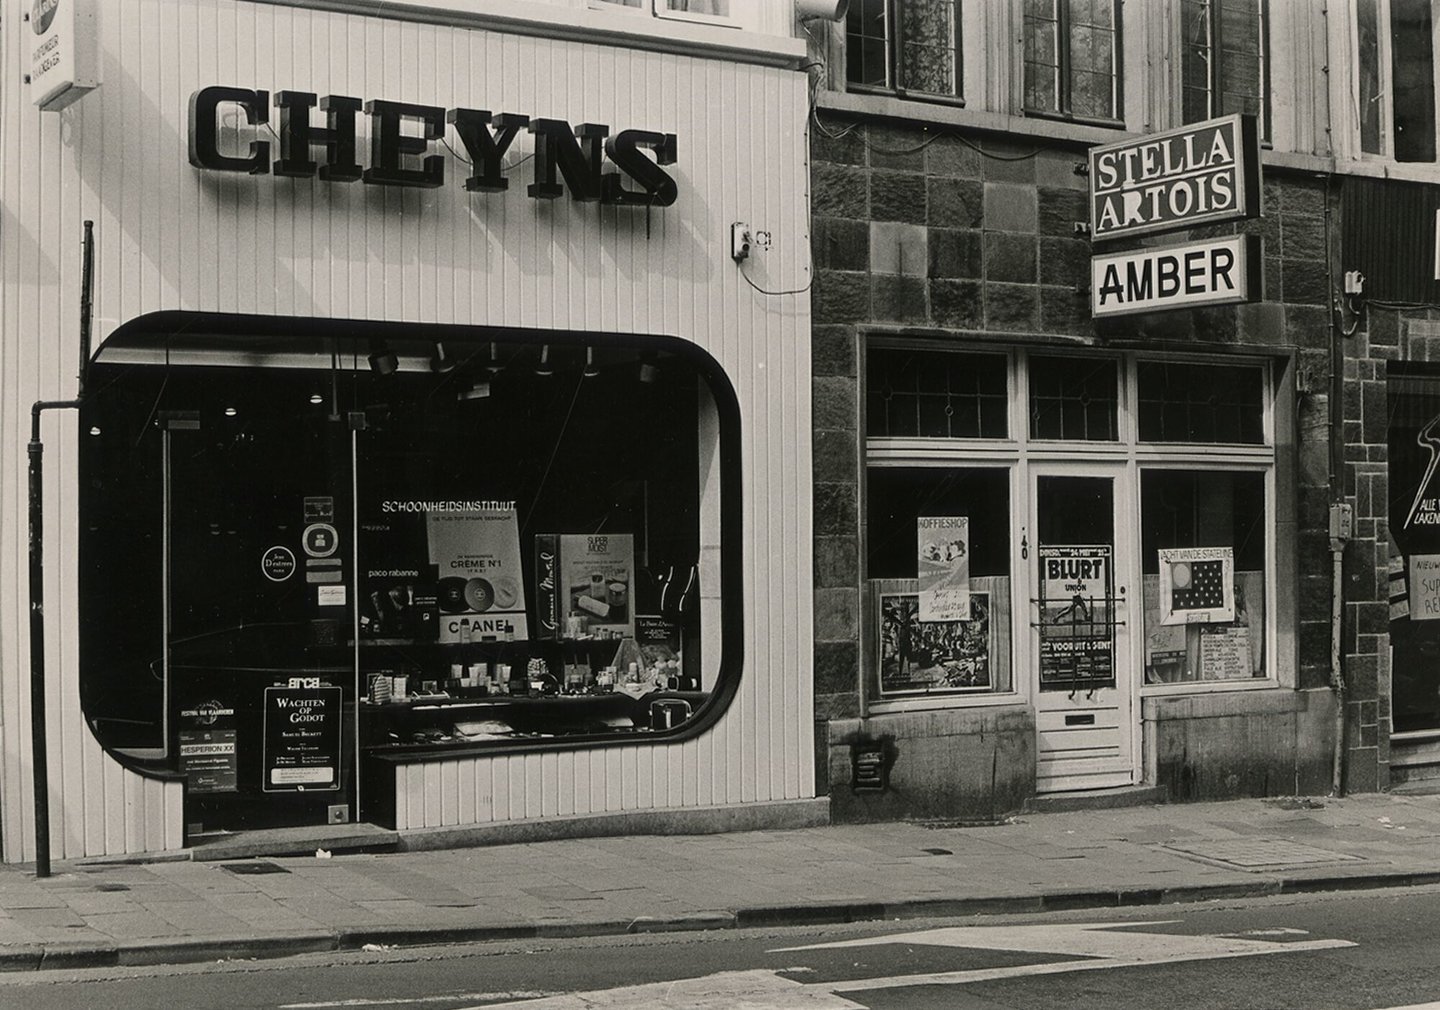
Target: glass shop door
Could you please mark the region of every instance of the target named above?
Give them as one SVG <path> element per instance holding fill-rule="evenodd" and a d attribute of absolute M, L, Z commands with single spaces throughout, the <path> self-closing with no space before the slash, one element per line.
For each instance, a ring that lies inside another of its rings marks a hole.
<path fill-rule="evenodd" d="M 1037 792 L 1103 788 L 1131 784 L 1138 780 L 1135 681 L 1130 651 L 1131 617 L 1129 576 L 1133 555 L 1130 497 L 1125 464 L 1077 463 L 1031 465 L 1032 649 L 1037 726 Z"/>
<path fill-rule="evenodd" d="M 186 819 L 190 834 L 347 822 L 355 809 L 355 661 L 351 588 L 354 560 L 352 431 L 324 405 L 304 372 L 214 369 L 171 380 L 165 406 L 195 404 L 195 409 L 161 409 L 156 417 L 162 433 L 165 585 L 163 677 L 171 752 L 188 781 Z"/>

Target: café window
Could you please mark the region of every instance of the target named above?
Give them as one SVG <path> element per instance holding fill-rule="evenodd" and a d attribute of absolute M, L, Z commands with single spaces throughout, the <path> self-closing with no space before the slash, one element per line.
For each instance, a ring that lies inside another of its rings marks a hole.
<path fill-rule="evenodd" d="M 1114 441 L 1117 437 L 1118 388 L 1117 362 L 1112 359 L 1031 356 L 1029 360 L 1029 409 L 1032 438 L 1077 441 Z"/>
<path fill-rule="evenodd" d="M 1266 542 L 1268 529 L 1264 472 L 1147 467 L 1141 470 L 1140 493 L 1146 685 L 1245 680 L 1266 677 L 1265 644 L 1267 585 Z"/>
<path fill-rule="evenodd" d="M 1024 0 L 1023 39 L 1023 105 L 1027 114 L 1057 116 L 1112 124 L 1120 120 L 1119 31 L 1119 4 L 1114 0 Z"/>
<path fill-rule="evenodd" d="M 1250 114 L 1258 117 L 1260 137 L 1269 139 L 1269 29 L 1267 0 L 1180 0 L 1181 29 L 1182 123 L 1198 122 L 1235 113 Z"/>
<path fill-rule="evenodd" d="M 737 408 L 728 382 L 714 360 L 683 340 L 384 326 L 360 327 L 222 317 L 187 318 L 178 324 L 140 320 L 111 337 L 98 355 L 81 425 L 81 704 L 100 741 L 122 756 L 175 768 L 186 715 L 219 708 L 240 714 L 231 792 L 260 787 L 259 707 L 268 690 L 296 682 L 334 687 L 363 760 L 378 754 L 440 756 L 469 750 L 657 740 L 695 730 L 717 715 L 733 692 L 739 607 L 721 606 L 722 582 L 735 589 L 738 544 L 721 533 L 738 529 Z"/>
<path fill-rule="evenodd" d="M 884 437 L 967 438 L 1003 438 L 1007 437 L 1009 400 L 1008 365 L 1005 355 L 874 347 L 867 352 L 867 422 L 869 435 Z"/>
<path fill-rule="evenodd" d="M 955 0 L 854 0 L 846 15 L 846 81 L 851 90 L 882 90 L 915 97 L 959 99 L 962 93 L 961 32 L 959 5 Z"/>

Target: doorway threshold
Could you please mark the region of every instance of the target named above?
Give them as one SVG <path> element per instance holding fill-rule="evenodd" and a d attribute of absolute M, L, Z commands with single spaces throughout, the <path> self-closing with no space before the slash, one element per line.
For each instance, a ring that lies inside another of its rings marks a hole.
<path fill-rule="evenodd" d="M 196 861 L 211 861 L 268 856 L 288 856 L 315 855 L 320 849 L 331 854 L 397 851 L 400 837 L 397 831 L 366 823 L 337 825 L 314 825 L 241 831 L 222 831 L 193 834 L 189 838 L 191 858 Z"/>
<path fill-rule="evenodd" d="M 1168 802 L 1168 789 L 1163 786 L 1134 785 L 1102 789 L 1049 793 L 1033 796 L 1026 800 L 1023 807 L 1024 813 L 1053 813 L 1085 810 L 1112 809 L 1145 805 L 1162 804 Z"/>

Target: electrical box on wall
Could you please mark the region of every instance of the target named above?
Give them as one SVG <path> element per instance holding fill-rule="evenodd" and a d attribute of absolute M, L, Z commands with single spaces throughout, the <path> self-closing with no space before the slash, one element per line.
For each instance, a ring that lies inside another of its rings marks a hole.
<path fill-rule="evenodd" d="M 1353 536 L 1353 513 L 1352 506 L 1348 503 L 1337 503 L 1330 506 L 1329 517 L 1329 537 L 1333 547 L 1347 542 Z"/>

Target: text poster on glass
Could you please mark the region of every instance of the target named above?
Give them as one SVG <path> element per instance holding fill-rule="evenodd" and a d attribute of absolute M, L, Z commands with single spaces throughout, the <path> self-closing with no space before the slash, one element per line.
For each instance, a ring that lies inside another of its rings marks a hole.
<path fill-rule="evenodd" d="M 965 619 L 933 622 L 921 620 L 918 593 L 881 593 L 878 600 L 879 661 L 879 696 L 888 697 L 974 692 L 991 690 L 991 629 L 989 592 L 971 592 Z"/>
<path fill-rule="evenodd" d="M 341 687 L 297 682 L 310 679 L 303 678 L 291 681 L 292 686 L 266 688 L 264 693 L 263 743 L 264 792 L 336 790 L 340 788 L 343 691 Z"/>
<path fill-rule="evenodd" d="M 917 518 L 919 619 L 926 622 L 963 621 L 970 619 L 970 575 L 968 529 L 968 517 L 921 517 Z"/>
<path fill-rule="evenodd" d="M 1114 661 L 1114 605 L 1111 546 L 1107 545 L 1075 545 L 1071 546 L 1040 546 L 1038 552 L 1041 571 L 1038 627 L 1041 689 L 1046 690 L 1092 689 L 1115 686 Z"/>
<path fill-rule="evenodd" d="M 1198 547 L 1158 550 L 1161 623 L 1166 625 L 1187 624 L 1226 623 L 1234 620 L 1235 614 L 1233 547 Z"/>

